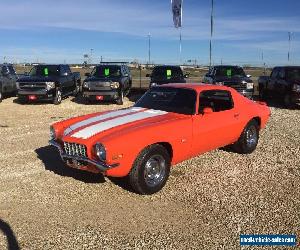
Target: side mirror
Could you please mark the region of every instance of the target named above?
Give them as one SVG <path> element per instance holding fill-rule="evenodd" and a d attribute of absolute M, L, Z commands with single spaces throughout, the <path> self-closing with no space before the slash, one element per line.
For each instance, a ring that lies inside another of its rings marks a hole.
<path fill-rule="evenodd" d="M 213 113 L 213 109 L 210 107 L 205 107 L 203 110 L 203 114 L 206 115 L 204 114 L 209 114 Z"/>
<path fill-rule="evenodd" d="M 86 78 L 87 77 L 90 77 L 92 75 L 89 73 L 85 73 Z"/>
<path fill-rule="evenodd" d="M 146 77 L 150 77 L 150 74 L 146 74 Z"/>
<path fill-rule="evenodd" d="M 247 78 L 251 78 L 253 76 L 249 74 L 246 75 Z"/>

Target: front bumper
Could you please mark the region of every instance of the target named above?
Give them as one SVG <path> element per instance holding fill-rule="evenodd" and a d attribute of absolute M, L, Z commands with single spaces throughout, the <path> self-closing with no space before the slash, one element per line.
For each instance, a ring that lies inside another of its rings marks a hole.
<path fill-rule="evenodd" d="M 55 95 L 55 91 L 53 90 L 47 91 L 49 90 L 43 89 L 45 90 L 18 90 L 18 95 L 17 93 L 18 98 L 23 99 L 28 99 L 28 97 L 32 95 L 36 96 L 36 99 L 39 100 L 51 100 L 53 99 Z"/>
<path fill-rule="evenodd" d="M 255 90 L 237 90 L 240 94 L 250 99 L 253 99 L 254 91 Z"/>
<path fill-rule="evenodd" d="M 114 100 L 118 99 L 119 95 L 119 94 L 118 90 L 113 90 L 111 91 L 83 91 L 83 97 L 97 100 L 96 99 L 97 96 L 103 96 L 103 100 Z"/>
<path fill-rule="evenodd" d="M 97 168 L 100 172 L 106 172 L 106 171 L 119 166 L 119 163 L 114 164 L 110 165 L 106 164 L 105 162 L 95 161 L 85 157 L 82 157 L 70 155 L 65 154 L 60 144 L 53 140 L 50 140 L 49 143 L 52 146 L 56 147 L 58 150 L 62 159 L 63 160 L 67 162 L 71 160 L 72 161 L 72 165 L 77 165 L 77 163 L 80 165 L 79 163 L 84 163 L 88 165 L 92 165 Z"/>

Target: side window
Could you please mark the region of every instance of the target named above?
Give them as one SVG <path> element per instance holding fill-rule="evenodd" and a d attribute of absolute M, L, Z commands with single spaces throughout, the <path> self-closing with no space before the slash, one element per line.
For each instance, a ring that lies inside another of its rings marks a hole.
<path fill-rule="evenodd" d="M 284 79 L 285 77 L 285 69 L 284 68 L 280 68 L 278 76 L 279 79 Z"/>
<path fill-rule="evenodd" d="M 209 90 L 207 91 L 203 91 L 200 93 L 199 102 L 199 113 L 203 113 L 204 108 L 208 107 L 212 108 L 214 112 L 217 112 L 229 110 L 233 108 L 234 106 L 230 91 L 220 90 Z"/>

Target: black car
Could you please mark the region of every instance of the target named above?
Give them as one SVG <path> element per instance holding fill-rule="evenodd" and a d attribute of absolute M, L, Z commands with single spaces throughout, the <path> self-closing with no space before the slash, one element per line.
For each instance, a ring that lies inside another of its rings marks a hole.
<path fill-rule="evenodd" d="M 123 105 L 124 97 L 129 94 L 132 86 L 132 77 L 128 66 L 124 64 L 116 64 L 105 63 L 98 65 L 93 69 L 92 73 L 86 73 L 87 78 L 84 80 L 82 88 L 83 93 L 83 97 L 88 102 L 93 100 L 102 101 L 108 100 L 115 101 L 119 105 Z"/>
<path fill-rule="evenodd" d="M 0 64 L 0 102 L 2 101 L 3 97 L 3 95 L 10 94 L 14 94 L 16 91 L 16 86 L 17 76 L 14 68 L 13 65 L 9 64 Z"/>
<path fill-rule="evenodd" d="M 300 103 L 300 66 L 283 66 L 281 67 L 274 67 L 270 76 L 263 76 L 259 77 L 258 81 L 259 87 L 259 94 L 261 99 L 266 99 L 267 97 L 277 99 L 281 99 L 284 103 L 287 108 L 295 104 Z"/>
<path fill-rule="evenodd" d="M 250 79 L 251 75 L 246 75 L 242 67 L 229 65 L 221 65 L 217 66 L 214 66 L 210 68 L 208 73 L 205 76 L 203 80 L 204 83 L 222 85 L 230 87 L 235 89 L 240 93 L 245 96 L 251 99 L 253 98 L 254 90 L 254 85 L 252 80 Z"/>
<path fill-rule="evenodd" d="M 166 65 L 162 66 L 156 66 L 154 67 L 152 72 L 150 75 L 148 74 L 145 76 L 150 77 L 150 88 L 154 86 L 171 83 L 186 83 L 185 77 L 186 78 L 188 78 L 188 75 L 184 75 L 182 69 L 178 66 L 171 66 Z"/>
<path fill-rule="evenodd" d="M 18 93 L 18 98 L 21 103 L 25 103 L 31 101 L 46 100 L 50 100 L 56 105 L 61 103 L 63 97 L 67 96 L 72 95 L 76 96 L 80 91 L 81 84 L 81 80 L 80 73 L 76 72 L 72 73 L 68 65 L 38 65 L 33 67 L 28 75 L 19 79 L 17 83 Z"/>

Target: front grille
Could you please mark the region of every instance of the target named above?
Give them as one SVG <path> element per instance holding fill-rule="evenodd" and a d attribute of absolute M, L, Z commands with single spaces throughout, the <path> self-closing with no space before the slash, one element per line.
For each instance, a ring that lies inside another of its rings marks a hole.
<path fill-rule="evenodd" d="M 20 83 L 19 86 L 21 90 L 34 90 L 32 91 L 38 90 L 42 90 L 46 88 L 46 87 L 45 83 Z"/>
<path fill-rule="evenodd" d="M 94 82 L 90 84 L 90 90 L 100 91 L 111 90 L 110 86 L 110 82 Z"/>
<path fill-rule="evenodd" d="M 238 92 L 242 92 L 242 91 L 247 89 L 247 84 L 243 83 L 240 84 L 228 82 L 224 82 L 224 86 L 230 87 L 238 91 Z"/>
<path fill-rule="evenodd" d="M 66 154 L 72 156 L 87 157 L 87 149 L 85 145 L 79 144 L 74 143 L 64 142 L 64 150 Z"/>

